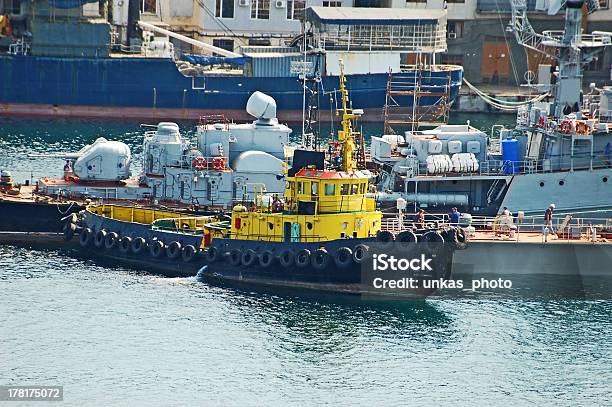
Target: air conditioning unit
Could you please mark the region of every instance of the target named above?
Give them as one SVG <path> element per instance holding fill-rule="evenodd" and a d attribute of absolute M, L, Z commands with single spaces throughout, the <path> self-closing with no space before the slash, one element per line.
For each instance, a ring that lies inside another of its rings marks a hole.
<path fill-rule="evenodd" d="M 250 4 L 250 0 L 239 0 L 239 6 L 249 6 Z"/>
<path fill-rule="evenodd" d="M 286 7 L 286 4 L 284 0 L 276 0 L 275 3 L 275 7 L 281 9 Z"/>
<path fill-rule="evenodd" d="M 454 32 L 449 32 L 448 34 L 448 38 L 451 39 L 455 39 L 457 38 L 457 34 Z"/>

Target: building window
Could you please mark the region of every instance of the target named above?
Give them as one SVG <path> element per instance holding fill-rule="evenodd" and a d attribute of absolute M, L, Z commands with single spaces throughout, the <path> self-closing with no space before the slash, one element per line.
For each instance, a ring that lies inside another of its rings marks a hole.
<path fill-rule="evenodd" d="M 305 6 L 305 0 L 287 0 L 287 12 L 286 16 L 288 20 L 302 20 L 303 18 Z"/>
<path fill-rule="evenodd" d="M 259 19 L 268 20 L 270 13 L 270 0 L 251 0 L 251 19 Z"/>
<path fill-rule="evenodd" d="M 442 54 L 441 57 L 441 62 L 442 64 L 455 65 L 463 65 L 464 60 L 463 59 L 463 55 L 456 55 Z"/>
<path fill-rule="evenodd" d="M 608 9 L 609 5 L 609 0 L 599 0 L 599 3 L 600 9 Z"/>
<path fill-rule="evenodd" d="M 445 0 L 446 3 L 465 3 L 465 0 Z"/>
<path fill-rule="evenodd" d="M 427 0 L 406 0 L 408 4 L 409 3 L 427 3 Z"/>
<path fill-rule="evenodd" d="M 230 39 L 213 39 L 213 46 L 233 52 L 234 50 L 234 40 Z"/>
<path fill-rule="evenodd" d="M 323 1 L 323 7 L 342 7 L 342 1 Z"/>
<path fill-rule="evenodd" d="M 215 17 L 222 18 L 234 18 L 234 0 L 216 0 Z"/>
<path fill-rule="evenodd" d="M 464 21 L 457 21 L 449 20 L 447 24 L 447 38 L 451 39 L 462 38 L 463 36 Z"/>
<path fill-rule="evenodd" d="M 6 0 L 5 3 L 5 13 L 9 15 L 16 16 L 20 16 L 21 14 L 21 1 L 23 0 Z"/>
<path fill-rule="evenodd" d="M 157 0 L 142 0 L 141 3 L 141 10 L 139 10 L 143 13 L 156 14 L 156 12 Z"/>

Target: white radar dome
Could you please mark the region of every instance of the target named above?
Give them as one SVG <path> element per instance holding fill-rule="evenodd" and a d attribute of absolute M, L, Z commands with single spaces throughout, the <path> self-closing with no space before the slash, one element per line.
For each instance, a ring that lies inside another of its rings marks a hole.
<path fill-rule="evenodd" d="M 265 119 L 267 120 L 276 118 L 276 108 L 277 108 L 275 100 L 270 96 L 256 90 L 248 99 L 246 109 L 249 114 L 258 119 Z"/>

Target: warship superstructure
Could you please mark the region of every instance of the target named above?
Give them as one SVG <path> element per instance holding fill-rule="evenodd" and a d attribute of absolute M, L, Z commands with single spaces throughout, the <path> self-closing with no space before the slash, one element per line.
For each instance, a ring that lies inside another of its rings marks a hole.
<path fill-rule="evenodd" d="M 284 183 L 281 176 L 286 165 L 291 129 L 276 119 L 276 104 L 273 98 L 257 91 L 249 99 L 246 110 L 257 119 L 247 124 L 235 124 L 220 116 L 202 118 L 196 130 L 196 144 L 182 136 L 176 123 L 162 122 L 157 125 L 155 130 L 147 131 L 144 138 L 142 172 L 136 176 L 130 175 L 131 155 L 129 147 L 122 142 L 99 139 L 75 153 L 57 153 L 52 156 L 65 159 L 64 177 L 60 179 L 41 178 L 37 182 L 38 194 L 76 199 L 83 198 L 114 200 L 140 200 L 162 203 L 186 204 L 201 207 L 230 207 L 234 201 L 240 201 L 265 184 L 269 193 L 283 193 Z"/>
<path fill-rule="evenodd" d="M 594 59 L 611 42 L 611 33 L 597 32 L 588 35 L 581 32 L 581 25 L 584 1 L 565 1 L 565 27 L 563 32 L 535 33 L 527 18 L 525 0 L 512 0 L 512 18 L 510 26 L 520 44 L 555 58 L 558 65 L 551 84 L 539 89 L 545 93 L 529 101 L 506 104 L 489 98 L 490 103 L 517 110 L 516 126 L 511 130 L 497 124 L 489 135 L 469 125 L 442 125 L 430 130 L 407 132 L 403 135 L 387 135 L 371 138 L 371 160 L 381 168 L 377 198 L 393 202 L 400 196 L 420 207 L 433 207 L 440 211 L 457 206 L 461 211 L 487 215 L 497 214 L 505 207 L 528 214 L 541 213 L 553 202 L 559 212 L 570 212 L 612 209 L 612 87 L 598 87 L 593 83 L 585 95 L 582 91 L 582 67 Z M 597 5 L 591 1 L 587 5 L 588 12 L 596 11 Z M 555 14 L 562 4 L 551 4 L 550 13 Z"/>

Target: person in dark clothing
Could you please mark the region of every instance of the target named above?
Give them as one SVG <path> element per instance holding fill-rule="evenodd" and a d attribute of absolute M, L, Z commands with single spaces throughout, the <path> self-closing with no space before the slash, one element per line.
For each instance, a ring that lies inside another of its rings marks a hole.
<path fill-rule="evenodd" d="M 454 208 L 453 206 L 451 213 L 449 214 L 450 220 L 451 225 L 458 225 L 459 223 L 460 217 L 460 213 L 455 206 Z"/>
<path fill-rule="evenodd" d="M 425 213 L 424 209 L 419 209 L 419 211 L 415 214 L 414 218 L 414 222 L 417 227 L 422 229 L 425 228 Z"/>
<path fill-rule="evenodd" d="M 551 203 L 547 209 L 546 210 L 544 216 L 544 228 L 548 228 L 549 232 L 554 234 L 554 230 L 552 224 L 552 220 L 553 212 L 555 208 L 555 204 Z"/>

